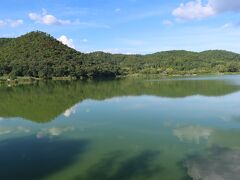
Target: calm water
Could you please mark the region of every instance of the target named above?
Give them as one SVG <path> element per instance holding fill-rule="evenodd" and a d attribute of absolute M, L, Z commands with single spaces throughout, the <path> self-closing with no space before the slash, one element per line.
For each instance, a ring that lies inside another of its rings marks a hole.
<path fill-rule="evenodd" d="M 0 180 L 66 179 L 81 180 L 126 180 L 130 179 L 139 180 L 143 179 L 152 180 L 183 180 L 187 179 L 224 180 L 239 180 L 240 174 L 240 76 L 221 76 L 216 77 L 181 78 L 171 79 L 129 79 L 95 82 L 61 82 L 41 83 L 34 85 L 13 87 L 0 87 Z"/>

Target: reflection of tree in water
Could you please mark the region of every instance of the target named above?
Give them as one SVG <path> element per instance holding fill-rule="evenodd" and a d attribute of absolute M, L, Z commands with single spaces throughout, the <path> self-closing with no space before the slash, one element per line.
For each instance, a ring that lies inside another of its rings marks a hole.
<path fill-rule="evenodd" d="M 221 96 L 238 91 L 240 87 L 236 85 L 228 83 L 224 81 L 218 80 L 171 80 L 149 81 L 142 79 L 123 79 L 119 80 L 107 81 L 94 82 L 96 81 L 86 82 L 82 81 L 66 82 L 55 82 L 41 83 L 29 86 L 20 86 L 12 88 L 0 87 L 0 117 L 20 117 L 37 122 L 47 122 L 55 118 L 63 112 L 66 117 L 75 109 L 71 109 L 74 105 L 86 99 L 102 100 L 115 97 L 128 96 L 151 95 L 163 97 L 169 97 L 173 98 L 190 96 L 198 94 L 208 96 Z"/>
<path fill-rule="evenodd" d="M 86 176 L 81 176 L 75 178 L 78 180 L 78 179 L 85 180 L 117 180 L 138 179 L 147 179 L 157 175 L 160 175 L 163 168 L 158 165 L 154 165 L 155 160 L 159 156 L 159 152 L 151 151 L 144 151 L 138 155 L 124 160 L 122 160 L 125 156 L 124 154 L 120 152 L 116 152 L 109 155 L 100 162 L 89 168 L 87 172 Z"/>
<path fill-rule="evenodd" d="M 239 180 L 240 176 L 240 151 L 238 150 L 233 150 L 225 148 L 213 147 L 215 148 L 210 149 L 210 153 L 206 156 L 195 156 L 191 157 L 185 161 L 185 165 L 188 171 L 189 176 L 193 178 L 195 180 Z"/>
<path fill-rule="evenodd" d="M 0 180 L 31 180 L 42 179 L 55 172 L 61 171 L 62 169 L 75 162 L 77 156 L 85 152 L 88 145 L 88 141 L 84 140 L 57 140 L 41 139 L 37 139 L 33 137 L 28 137 L 24 138 L 19 138 L 1 141 L 0 146 Z"/>

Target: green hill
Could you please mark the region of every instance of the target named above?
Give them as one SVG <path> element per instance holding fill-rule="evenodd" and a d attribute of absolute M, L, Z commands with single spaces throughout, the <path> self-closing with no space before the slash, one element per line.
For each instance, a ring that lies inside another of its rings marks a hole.
<path fill-rule="evenodd" d="M 141 74 L 162 74 L 166 75 L 177 74 L 191 74 L 236 72 L 240 72 L 240 55 L 232 52 L 217 50 L 206 51 L 198 53 L 197 52 L 181 51 L 168 51 L 145 55 L 128 55 L 116 54 L 114 55 L 109 53 L 97 52 L 87 54 L 81 53 L 64 45 L 46 33 L 37 31 L 15 38 L 0 38 L 0 76 L 6 75 L 11 77 L 22 76 L 27 76 L 44 78 L 61 77 L 89 78 L 104 77 L 114 77 L 118 75 Z"/>
<path fill-rule="evenodd" d="M 0 48 L 7 44 L 8 43 L 12 40 L 14 39 L 11 38 L 0 38 Z"/>
<path fill-rule="evenodd" d="M 17 38 L 9 40 L 11 41 L 1 39 L 0 42 L 1 45 L 0 50 L 0 75 L 6 75 L 21 76 L 44 77 L 44 78 L 69 76 L 78 77 L 82 76 L 83 77 L 95 76 L 109 74 L 113 75 L 112 69 L 108 68 L 103 69 L 104 64 L 102 64 L 101 71 L 98 68 L 98 63 L 94 61 L 91 57 L 85 54 L 79 52 L 64 45 L 49 35 L 45 33 L 41 32 L 32 32 Z"/>

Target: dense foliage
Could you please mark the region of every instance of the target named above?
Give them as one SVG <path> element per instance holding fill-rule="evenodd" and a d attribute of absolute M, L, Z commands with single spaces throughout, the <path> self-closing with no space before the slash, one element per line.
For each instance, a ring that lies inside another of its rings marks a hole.
<path fill-rule="evenodd" d="M 49 35 L 41 32 L 32 32 L 18 38 L 12 39 L 11 40 L 5 39 L 0 39 L 0 75 L 25 76 L 39 77 L 44 78 L 57 77 L 61 77 L 70 76 L 79 78 L 80 77 L 89 77 L 108 76 L 106 75 L 114 76 L 117 72 L 116 65 L 114 65 L 110 62 L 97 58 L 97 54 L 95 55 L 87 55 L 79 52 L 64 45 Z"/>
<path fill-rule="evenodd" d="M 192 74 L 209 73 L 240 72 L 240 55 L 232 52 L 216 50 L 212 51 L 205 51 L 200 53 L 185 51 L 169 51 L 146 55 L 132 55 L 112 54 L 100 52 L 96 52 L 87 54 L 81 53 L 64 45 L 49 35 L 45 33 L 37 31 L 38 32 L 32 32 L 17 38 L 4 38 L 0 39 L 0 76 L 7 75 L 12 77 L 21 76 L 27 76 L 44 78 L 59 77 L 91 78 L 100 77 L 114 77 L 118 75 L 141 74 Z"/>

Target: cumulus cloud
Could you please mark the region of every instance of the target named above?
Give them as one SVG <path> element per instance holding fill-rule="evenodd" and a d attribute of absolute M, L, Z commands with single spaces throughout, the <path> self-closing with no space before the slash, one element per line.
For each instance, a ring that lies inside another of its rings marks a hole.
<path fill-rule="evenodd" d="M 0 28 L 5 26 L 9 26 L 14 28 L 19 26 L 23 24 L 24 23 L 23 20 L 19 19 L 15 20 L 9 19 L 5 20 L 0 20 Z"/>
<path fill-rule="evenodd" d="M 23 20 L 19 19 L 17 20 L 11 20 L 10 22 L 10 26 L 13 27 L 17 27 L 23 24 Z"/>
<path fill-rule="evenodd" d="M 67 36 L 63 35 L 59 37 L 58 40 L 59 41 L 63 43 L 65 45 L 66 45 L 71 48 L 75 48 L 74 43 L 73 45 L 73 40 L 68 38 Z"/>
<path fill-rule="evenodd" d="M 71 21 L 69 20 L 64 20 L 56 18 L 54 15 L 48 14 L 46 10 L 44 8 L 42 11 L 42 14 L 34 13 L 29 13 L 29 15 L 28 15 L 30 19 L 38 23 L 41 23 L 47 25 L 66 25 L 71 23 Z"/>
<path fill-rule="evenodd" d="M 209 0 L 209 5 L 216 11 L 214 12 L 220 13 L 230 11 L 240 12 L 240 1 L 238 0 Z"/>
<path fill-rule="evenodd" d="M 0 20 L 0 28 L 5 26 L 5 22 L 2 20 Z"/>
<path fill-rule="evenodd" d="M 208 0 L 208 2 L 204 4 L 202 0 L 196 0 L 194 1 L 190 1 L 186 3 L 181 3 L 180 6 L 173 10 L 172 14 L 176 17 L 180 19 L 192 20 L 197 19 L 203 19 L 211 16 L 230 11 L 235 12 L 240 12 L 240 1 L 234 0 Z"/>
<path fill-rule="evenodd" d="M 215 13 L 213 9 L 210 5 L 209 3 L 205 5 L 203 4 L 201 0 L 195 0 L 197 1 L 192 1 L 188 2 L 185 4 L 181 3 L 179 7 L 175 9 L 172 13 L 175 17 L 182 19 L 191 19 L 189 20 L 196 19 L 201 19 L 214 15 Z"/>
<path fill-rule="evenodd" d="M 74 106 L 66 110 L 63 114 L 65 117 L 70 117 L 71 115 L 76 113 L 76 108 L 78 107 Z"/>

